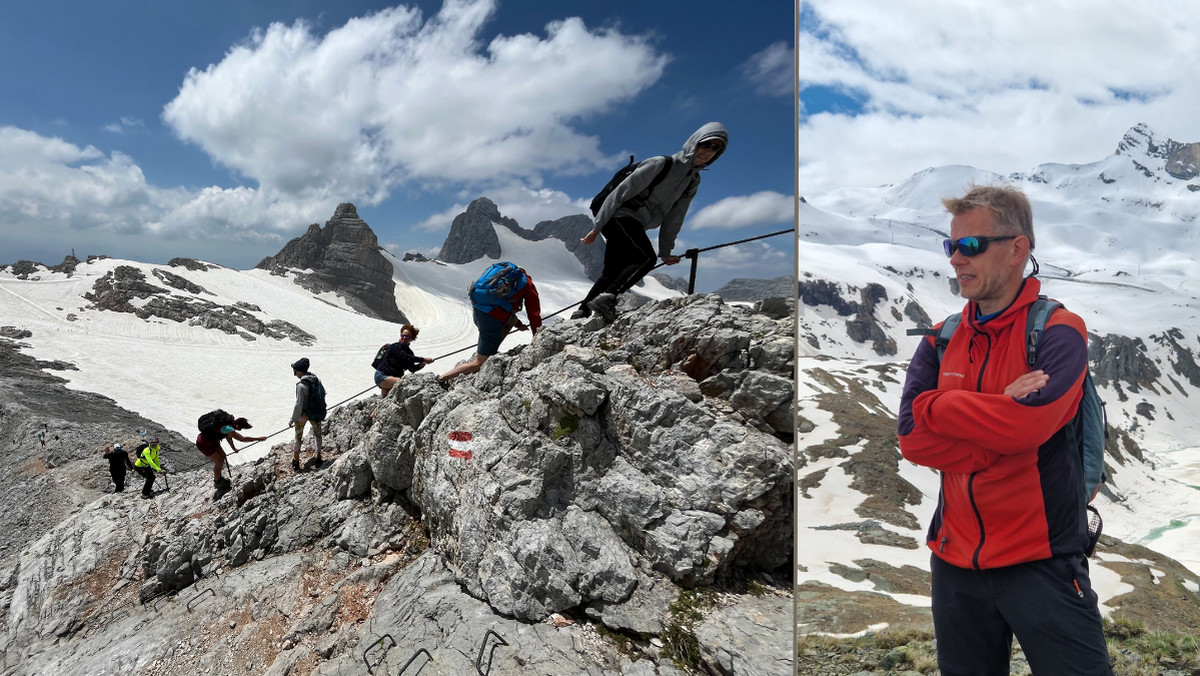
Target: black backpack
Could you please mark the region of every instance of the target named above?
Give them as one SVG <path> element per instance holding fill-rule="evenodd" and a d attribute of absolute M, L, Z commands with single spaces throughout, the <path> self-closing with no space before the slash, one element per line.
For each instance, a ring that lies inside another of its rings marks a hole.
<path fill-rule="evenodd" d="M 198 420 L 198 430 L 206 436 L 219 440 L 222 436 L 220 432 L 221 428 L 227 425 L 232 425 L 234 421 L 234 416 L 221 409 L 216 409 L 201 416 Z"/>
<path fill-rule="evenodd" d="M 310 373 L 304 375 L 301 379 L 307 386 L 307 400 L 304 407 L 304 413 L 309 420 L 315 422 L 320 422 L 324 420 L 327 414 L 325 389 L 317 376 Z"/>
<path fill-rule="evenodd" d="M 382 364 L 388 349 L 392 344 L 385 344 L 380 347 L 371 363 L 372 368 L 379 370 Z"/>
<path fill-rule="evenodd" d="M 631 174 L 636 170 L 640 163 L 635 163 L 635 158 L 631 154 L 629 164 L 619 169 L 602 189 L 592 200 L 589 207 L 593 216 L 597 215 L 608 196 Z M 666 161 L 663 167 L 647 188 L 637 195 L 629 200 L 647 195 L 657 186 L 670 170 L 673 160 L 672 156 L 663 156 Z"/>

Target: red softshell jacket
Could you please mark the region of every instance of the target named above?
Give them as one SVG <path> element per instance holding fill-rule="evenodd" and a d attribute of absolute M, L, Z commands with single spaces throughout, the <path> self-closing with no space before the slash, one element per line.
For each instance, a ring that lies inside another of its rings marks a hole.
<path fill-rule="evenodd" d="M 927 546 L 947 563 L 966 568 L 995 568 L 1085 551 L 1086 537 L 1085 503 L 1076 489 L 1081 471 L 1073 436 L 1079 433 L 1073 421 L 1081 396 L 1087 365 L 1087 334 L 1082 318 L 1061 308 L 1051 314 L 1032 369 L 1027 363 L 1025 328 L 1028 309 L 1040 292 L 1040 281 L 1029 277 L 1014 302 L 999 315 L 982 324 L 976 322 L 977 306 L 969 302 L 939 365 L 932 336 L 921 342 L 909 366 L 898 418 L 899 445 L 904 459 L 942 471 L 939 503 L 928 533 Z M 1003 395 L 1004 388 L 1019 376 L 1037 368 L 1047 373 L 1047 386 L 1018 401 Z"/>

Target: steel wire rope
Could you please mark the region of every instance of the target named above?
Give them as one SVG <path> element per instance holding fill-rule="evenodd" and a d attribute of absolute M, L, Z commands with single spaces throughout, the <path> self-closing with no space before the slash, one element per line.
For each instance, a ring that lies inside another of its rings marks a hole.
<path fill-rule="evenodd" d="M 795 227 L 749 238 L 718 244 L 703 248 L 696 248 L 685 250 L 683 258 L 690 258 L 695 262 L 698 254 L 704 252 L 720 248 L 742 244 L 749 242 L 776 236 L 794 231 Z M 327 408 L 327 412 L 332 412 L 344 404 L 358 398 L 377 387 L 373 385 Z M 252 442 L 237 451 L 240 452 L 291 429 L 293 425 L 289 426 L 268 435 L 261 440 Z M 583 300 L 581 300 L 542 317 L 546 320 L 582 304 Z M 434 357 L 434 362 L 455 355 L 476 346 L 468 345 L 462 348 Z M 646 273 L 652 272 L 665 265 L 665 262 L 660 262 Z"/>

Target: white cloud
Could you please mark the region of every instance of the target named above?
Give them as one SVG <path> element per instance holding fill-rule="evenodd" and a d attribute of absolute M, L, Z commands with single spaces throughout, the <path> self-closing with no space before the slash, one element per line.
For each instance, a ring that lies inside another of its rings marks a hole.
<path fill-rule="evenodd" d="M 402 182 L 476 183 L 508 178 L 536 179 L 544 172 L 587 172 L 608 162 L 598 149 L 598 138 L 576 132 L 570 124 L 635 96 L 659 78 L 668 59 L 654 52 L 646 38 L 625 36 L 612 29 L 590 30 L 577 17 L 548 23 L 544 37 L 532 35 L 499 36 L 484 46 L 477 37 L 496 7 L 490 0 L 448 0 L 439 13 L 425 21 L 417 9 L 400 6 L 353 20 L 323 36 L 315 35 L 307 23 L 273 24 L 229 51 L 220 63 L 189 72 L 177 97 L 164 108 L 164 119 L 180 138 L 197 144 L 216 161 L 273 190 L 379 203 Z"/>
<path fill-rule="evenodd" d="M 862 0 L 810 0 L 801 5 L 801 31 L 797 39 L 801 98 L 806 98 L 805 87 L 826 87 L 861 103 L 861 110 L 822 109 L 815 97 L 808 97 L 797 140 L 800 193 L 812 198 L 842 186 L 866 186 L 898 181 L 931 165 L 966 164 L 1001 173 L 1028 170 L 1043 162 L 1092 162 L 1112 153 L 1126 130 L 1141 121 L 1158 132 L 1186 142 L 1200 139 L 1200 117 L 1193 114 L 1200 102 L 1200 15 L 1188 7 L 1164 0 L 1129 3 L 1107 0 L 1087 4 L 1018 2 L 1004 3 L 910 0 L 884 3 Z"/>
<path fill-rule="evenodd" d="M 762 191 L 751 195 L 728 197 L 705 207 L 696 213 L 689 222 L 689 227 L 697 228 L 732 229 L 761 224 L 790 224 L 794 221 L 795 213 L 794 197 L 771 191 Z"/>
<path fill-rule="evenodd" d="M 749 80 L 755 84 L 759 93 L 771 96 L 793 96 L 795 89 L 795 81 L 794 53 L 790 46 L 784 42 L 777 42 L 751 57 L 742 67 L 743 72 Z"/>
<path fill-rule="evenodd" d="M 124 134 L 127 129 L 136 127 L 140 128 L 146 126 L 143 120 L 129 116 L 121 116 L 120 122 L 107 124 L 102 128 L 111 133 Z"/>
<path fill-rule="evenodd" d="M 82 148 L 58 139 L 11 127 L 0 127 L 0 227 L 9 241 L 60 243 L 87 242 L 96 247 L 125 237 L 123 247 L 149 233 L 164 239 L 203 241 L 214 249 L 236 243 L 278 246 L 286 239 L 286 232 L 300 223 L 312 222 L 314 214 L 331 214 L 334 204 L 311 199 L 281 198 L 269 191 L 242 187 L 229 189 L 211 187 L 197 191 L 158 188 L 147 183 L 140 167 L 128 156 L 117 151 L 107 156 L 93 147 Z"/>

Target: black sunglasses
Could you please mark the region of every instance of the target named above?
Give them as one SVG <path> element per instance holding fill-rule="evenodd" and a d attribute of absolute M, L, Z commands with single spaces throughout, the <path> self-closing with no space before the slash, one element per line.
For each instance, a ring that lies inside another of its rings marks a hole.
<path fill-rule="evenodd" d="M 942 244 L 947 257 L 952 257 L 955 252 L 960 252 L 967 257 L 973 257 L 986 251 L 990 243 L 994 242 L 1014 239 L 1019 236 L 1001 236 L 997 237 L 979 236 L 968 236 L 957 240 L 945 239 Z"/>
<path fill-rule="evenodd" d="M 697 148 L 707 149 L 716 151 L 721 149 L 725 145 L 721 142 L 716 140 L 708 140 L 710 141 L 705 141 L 698 144 Z"/>

